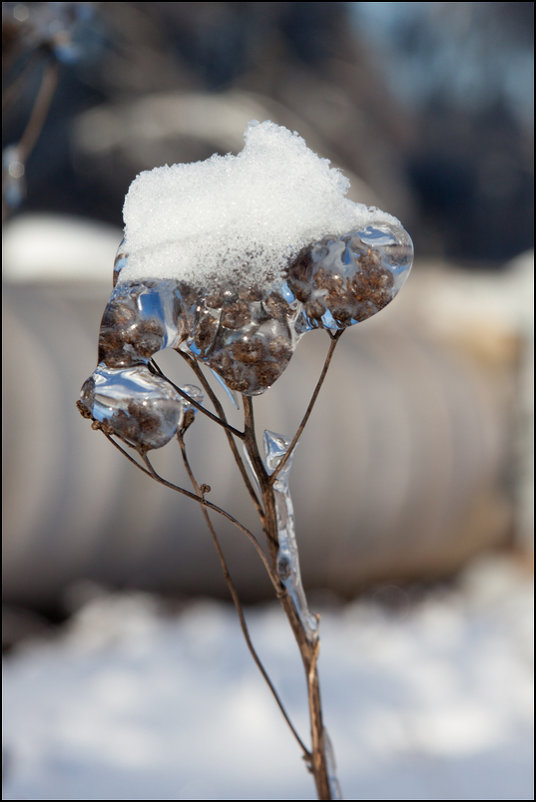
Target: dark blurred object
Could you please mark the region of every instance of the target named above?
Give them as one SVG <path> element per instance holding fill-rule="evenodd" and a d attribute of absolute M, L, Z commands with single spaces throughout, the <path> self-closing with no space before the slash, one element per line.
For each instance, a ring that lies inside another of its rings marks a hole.
<path fill-rule="evenodd" d="M 7 2 L 2 4 L 2 109 L 10 124 L 4 132 L 11 137 L 10 144 L 3 148 L 2 167 L 2 217 L 21 204 L 26 192 L 26 163 L 39 138 L 46 121 L 58 81 L 58 63 L 75 63 L 80 52 L 73 38 L 79 22 L 89 17 L 91 12 L 88 3 L 23 3 Z"/>
<path fill-rule="evenodd" d="M 414 112 L 413 144 L 406 160 L 408 178 L 417 204 L 418 217 L 412 227 L 417 251 L 439 250 L 439 254 L 469 262 L 498 262 L 532 246 L 533 196 L 533 3 L 437 3 L 390 4 L 389 12 L 374 3 L 357 3 L 357 20 L 372 28 L 381 74 L 409 113 Z"/>
<path fill-rule="evenodd" d="M 20 70 L 27 66 L 23 63 L 39 50 L 51 52 L 57 60 L 68 63 L 77 61 L 79 50 L 73 38 L 76 27 L 81 21 L 88 19 L 91 13 L 90 4 L 82 2 L 3 2 L 2 7 L 2 40 L 3 50 L 2 57 L 4 70 Z"/>
<path fill-rule="evenodd" d="M 80 27 L 80 48 L 85 56 L 63 73 L 49 117 L 26 172 L 28 184 L 27 209 L 77 213 L 121 225 L 121 207 L 128 185 L 138 172 L 160 164 L 203 159 L 222 148 L 222 137 L 206 133 L 222 127 L 215 101 L 224 107 L 242 96 L 245 106 L 299 131 L 313 148 L 368 184 L 381 205 L 396 214 L 412 234 L 418 254 L 448 255 L 466 264 L 498 264 L 531 246 L 533 225 L 532 98 L 532 3 L 160 3 L 95 3 L 93 18 Z M 188 119 L 183 98 L 197 98 L 196 121 L 204 134 Z M 8 146 L 14 142 L 14 121 L 8 114 L 4 129 Z M 243 116 L 234 116 L 232 141 L 239 139 L 243 129 Z M 111 146 L 108 119 L 124 120 Z M 133 125 L 129 110 L 144 108 L 143 122 Z M 95 127 L 95 116 L 80 114 L 89 109 L 100 112 L 101 127 Z M 158 115 L 151 117 L 154 99 L 161 99 Z M 56 3 L 35 6 L 78 6 L 83 4 Z"/>

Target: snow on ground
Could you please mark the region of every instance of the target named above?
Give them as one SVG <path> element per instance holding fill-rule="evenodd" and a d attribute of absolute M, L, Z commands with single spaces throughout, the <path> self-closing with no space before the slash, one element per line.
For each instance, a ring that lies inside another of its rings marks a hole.
<path fill-rule="evenodd" d="M 314 789 L 297 748 L 245 648 L 232 609 L 223 603 L 194 602 L 178 615 L 161 614 L 157 601 L 145 595 L 106 595 L 85 604 L 58 639 L 27 643 L 4 659 L 4 799 L 313 799 Z M 320 665 L 326 720 L 337 756 L 342 790 L 346 799 L 532 799 L 532 580 L 506 560 L 489 560 L 468 570 L 454 589 L 440 589 L 393 612 L 371 599 L 324 610 L 321 625 L 322 647 Z M 304 689 L 299 659 L 276 605 L 247 610 L 253 638 L 300 731 L 307 736 Z"/>

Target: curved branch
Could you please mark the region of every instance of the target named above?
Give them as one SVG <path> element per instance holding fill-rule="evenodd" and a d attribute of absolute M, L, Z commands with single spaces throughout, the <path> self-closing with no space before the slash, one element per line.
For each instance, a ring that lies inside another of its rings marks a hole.
<path fill-rule="evenodd" d="M 230 448 L 243 480 L 249 494 L 260 518 L 264 524 L 264 511 L 249 477 L 241 456 L 232 437 L 232 433 L 227 428 L 226 433 Z M 221 420 L 227 424 L 227 419 L 222 405 L 196 360 L 180 350 L 179 353 L 185 359 L 194 373 L 201 383 Z M 246 436 L 243 432 L 242 439 Z"/>
<path fill-rule="evenodd" d="M 145 463 L 152 478 L 159 482 L 159 483 L 196 501 L 203 506 L 216 512 L 227 519 L 246 535 L 256 550 L 278 595 L 280 595 L 281 590 L 279 581 L 272 569 L 257 539 L 254 534 L 228 512 L 222 508 L 207 500 L 204 496 L 196 495 L 185 489 L 168 481 L 158 474 L 149 460 L 146 453 L 140 451 L 140 455 Z"/>
<path fill-rule="evenodd" d="M 219 514 L 225 518 L 246 535 L 256 550 L 278 595 L 281 593 L 280 584 L 273 571 L 257 539 L 254 534 L 228 512 L 222 508 L 209 501 L 203 496 L 195 494 L 165 479 L 158 474 L 150 462 L 146 454 L 141 450 L 138 452 L 145 463 L 147 467 L 145 468 L 141 465 L 120 445 L 115 441 L 111 435 L 103 431 L 106 438 L 133 464 L 140 470 L 152 478 L 159 483 L 197 502 L 202 506 L 210 509 Z"/>
<path fill-rule="evenodd" d="M 159 376 L 161 378 L 171 385 L 180 395 L 197 409 L 216 423 L 240 439 L 244 439 L 244 433 L 234 427 L 225 420 L 220 419 L 219 417 L 208 410 L 201 404 L 192 398 L 183 390 L 164 374 L 154 359 L 153 357 L 149 362 L 149 366 L 153 368 Z"/>
<path fill-rule="evenodd" d="M 279 473 L 285 466 L 290 458 L 303 431 L 308 421 L 317 399 L 319 393 L 325 379 L 328 370 L 337 344 L 345 329 L 341 329 L 334 334 L 328 332 L 331 339 L 330 347 L 326 356 L 322 370 L 304 415 L 292 440 L 284 456 L 269 478 L 270 485 L 274 483 Z"/>

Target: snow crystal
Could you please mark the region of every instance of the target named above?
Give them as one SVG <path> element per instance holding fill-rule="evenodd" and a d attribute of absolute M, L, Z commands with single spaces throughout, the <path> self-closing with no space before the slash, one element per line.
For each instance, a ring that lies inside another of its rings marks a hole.
<path fill-rule="evenodd" d="M 131 185 L 124 204 L 125 248 L 130 257 L 120 276 L 120 283 L 146 279 L 174 279 L 205 288 L 213 284 L 266 286 L 280 278 L 291 258 L 307 245 L 328 235 L 339 235 L 381 219 L 388 223 L 398 222 L 392 216 L 346 199 L 350 181 L 326 159 L 318 157 L 298 134 L 268 121 L 262 123 L 250 122 L 245 133 L 245 148 L 237 155 L 214 155 L 203 162 L 159 167 L 139 174 Z"/>

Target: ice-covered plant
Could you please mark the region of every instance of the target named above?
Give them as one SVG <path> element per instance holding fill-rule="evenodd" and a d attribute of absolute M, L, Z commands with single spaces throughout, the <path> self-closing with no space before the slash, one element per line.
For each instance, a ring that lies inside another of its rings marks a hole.
<path fill-rule="evenodd" d="M 319 799 L 339 798 L 331 746 L 323 720 L 318 673 L 319 636 L 318 617 L 309 610 L 301 579 L 289 480 L 294 450 L 310 415 L 340 337 L 346 328 L 375 314 L 392 300 L 409 274 L 413 253 L 410 237 L 393 216 L 347 200 L 348 180 L 310 150 L 300 136 L 270 122 L 249 124 L 243 151 L 236 156 L 213 156 L 205 162 L 167 166 L 141 173 L 132 183 L 124 204 L 125 236 L 115 263 L 114 288 L 101 320 L 98 366 L 83 386 L 78 408 L 132 462 L 151 478 L 199 503 L 215 546 L 250 651 L 296 739 L 314 779 Z M 228 518 L 253 544 L 293 631 L 304 665 L 311 725 L 311 746 L 307 746 L 294 727 L 253 646 L 236 590 L 228 569 L 211 513 Z M 321 373 L 300 425 L 292 438 L 266 430 L 261 450 L 254 427 L 253 398 L 269 389 L 287 367 L 301 337 L 313 329 L 324 329 L 331 338 Z M 207 498 L 209 488 L 195 477 L 186 449 L 185 434 L 199 412 L 224 429 L 233 457 L 257 513 L 261 529 L 256 534 Z M 176 438 L 193 489 L 182 488 L 157 473 L 148 453 Z M 165 348 L 175 349 L 193 371 L 199 386 L 177 386 L 161 370 L 153 356 Z M 216 375 L 226 390 L 241 398 L 243 429 L 231 425 L 205 369 Z M 211 402 L 212 411 L 204 405 L 205 397 Z"/>

